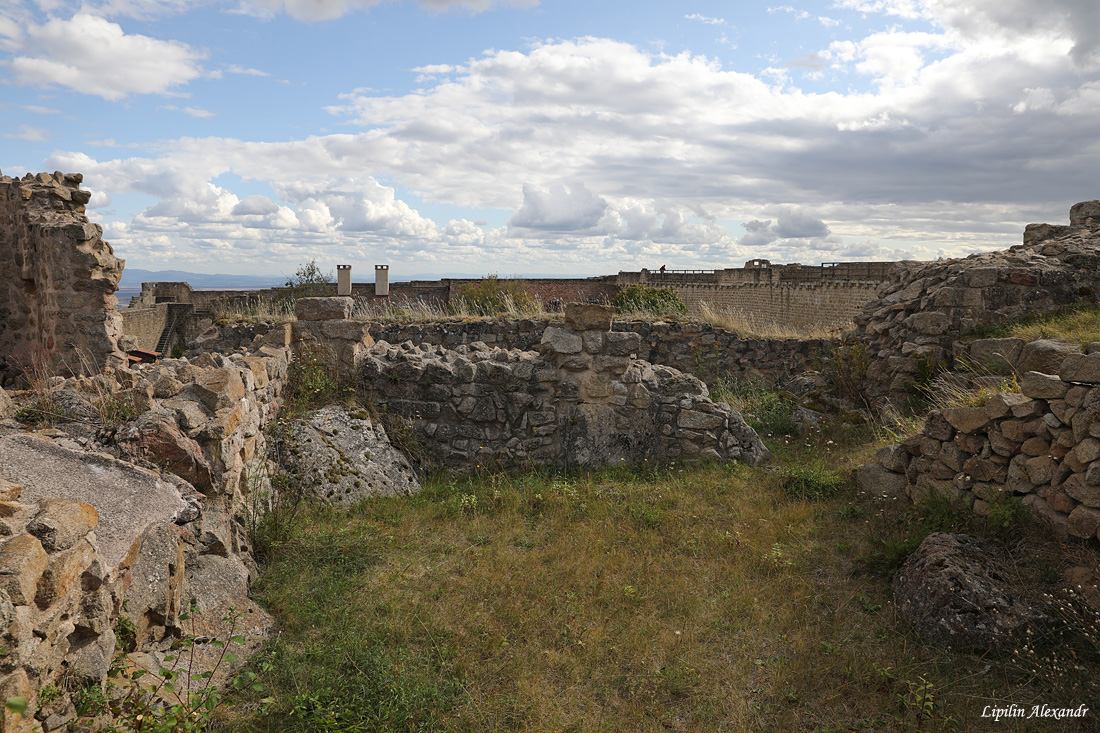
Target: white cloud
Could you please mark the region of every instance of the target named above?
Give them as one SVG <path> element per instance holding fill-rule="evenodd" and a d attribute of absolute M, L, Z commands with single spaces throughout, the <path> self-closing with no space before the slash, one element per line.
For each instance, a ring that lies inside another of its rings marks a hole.
<path fill-rule="evenodd" d="M 138 34 L 125 34 L 120 26 L 96 15 L 79 13 L 68 20 L 52 19 L 41 25 L 31 25 L 21 45 L 22 54 L 12 58 L 9 64 L 16 82 L 26 85 L 59 85 L 87 94 L 97 95 L 109 100 L 119 100 L 131 94 L 165 93 L 200 76 L 200 52 L 181 42 L 160 40 Z"/>
<path fill-rule="evenodd" d="M 725 25 L 727 21 L 723 18 L 705 16 L 698 13 L 692 13 L 684 16 L 685 19 L 697 21 L 709 25 Z"/>
<path fill-rule="evenodd" d="M 327 20 L 340 17 L 348 13 L 368 9 L 378 4 L 383 0 L 242 0 L 239 11 L 264 15 L 285 13 L 299 20 Z M 418 3 L 430 9 L 442 11 L 457 8 L 475 13 L 488 10 L 496 5 L 511 5 L 523 7 L 530 7 L 538 4 L 538 0 L 417 0 Z"/>
<path fill-rule="evenodd" d="M 528 183 L 523 183 L 523 204 L 509 222 L 511 227 L 548 231 L 565 232 L 594 230 L 601 222 L 608 209 L 607 201 L 591 192 L 582 184 L 555 184 L 544 190 Z"/>
<path fill-rule="evenodd" d="M 95 186 L 111 193 L 140 192 L 160 202 L 121 230 L 124 243 L 147 254 L 166 236 L 175 252 L 186 252 L 191 242 L 240 242 L 242 247 L 270 247 L 274 260 L 327 251 L 383 252 L 425 263 L 507 261 L 543 263 L 549 250 L 559 267 L 609 271 L 654 258 L 698 266 L 724 266 L 755 256 L 804 261 L 873 256 L 886 259 L 899 248 L 914 255 L 958 254 L 1017 242 L 1024 223 L 1063 220 L 1069 204 L 1093 196 L 1100 151 L 1095 144 L 1095 120 L 1100 109 L 1100 78 L 1081 62 L 1081 39 L 1047 21 L 1028 26 L 999 16 L 985 0 L 975 4 L 985 15 L 961 18 L 931 2 L 843 2 L 846 9 L 920 18 L 920 32 L 898 28 L 842 39 L 793 63 L 816 73 L 826 63 L 839 80 L 830 91 L 803 92 L 784 68 L 750 75 L 699 55 L 650 53 L 630 44 L 598 37 L 550 41 L 414 69 L 430 78 L 414 93 L 389 95 L 365 88 L 348 93 L 329 111 L 362 130 L 274 143 L 215 138 L 168 141 L 156 157 L 98 161 L 70 153 L 54 156 L 57 168 L 84 171 Z M 491 228 L 463 219 L 434 223 L 398 194 L 407 189 L 426 202 L 514 212 L 507 226 Z M 240 198 L 213 182 L 226 173 L 269 184 L 275 195 L 266 203 Z M 748 221 L 736 242 L 721 222 Z"/>
<path fill-rule="evenodd" d="M 33 127 L 26 124 L 21 124 L 16 133 L 4 133 L 3 138 L 23 140 L 30 142 L 44 142 L 48 140 L 50 136 L 48 130 L 44 128 Z"/>

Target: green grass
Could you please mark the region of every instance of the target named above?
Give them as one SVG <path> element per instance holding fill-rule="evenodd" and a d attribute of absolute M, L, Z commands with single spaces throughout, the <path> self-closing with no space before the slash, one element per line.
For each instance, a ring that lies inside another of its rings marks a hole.
<path fill-rule="evenodd" d="M 924 646 L 896 615 L 888 582 L 891 570 L 930 528 L 981 529 L 950 507 L 934 506 L 916 510 L 862 498 L 842 477 L 874 448 L 820 437 L 771 439 L 777 458 L 773 467 L 652 465 L 557 475 L 540 471 L 433 476 L 415 498 L 373 500 L 352 509 L 309 508 L 287 539 L 273 549 L 255 592 L 283 623 L 283 634 L 264 652 L 273 669 L 264 676 L 264 695 L 238 701 L 227 727 L 236 731 L 667 731 L 1030 730 L 980 718 L 985 703 L 1044 703 L 1043 690 L 1005 664 Z M 1053 558 L 1029 545 L 1022 566 L 1051 567 Z M 931 698 L 931 718 L 917 715 Z M 792 476 L 806 483 L 792 491 Z"/>

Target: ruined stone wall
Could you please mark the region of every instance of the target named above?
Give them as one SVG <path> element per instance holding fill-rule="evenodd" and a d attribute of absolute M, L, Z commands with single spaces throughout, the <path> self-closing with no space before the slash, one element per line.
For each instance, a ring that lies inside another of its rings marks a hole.
<path fill-rule="evenodd" d="M 817 370 L 833 350 L 833 342 L 823 339 L 800 340 L 792 339 L 746 339 L 733 332 L 702 323 L 631 321 L 615 320 L 614 330 L 639 334 L 638 357 L 653 364 L 668 366 L 691 374 L 712 385 L 722 378 L 753 377 L 773 383 L 809 370 Z M 370 332 L 375 340 L 396 343 L 407 341 L 417 344 L 425 343 L 453 348 L 478 341 L 508 349 L 532 350 L 537 348 L 547 327 L 557 322 L 529 319 L 445 323 L 415 324 L 370 324 Z"/>
<path fill-rule="evenodd" d="M 84 211 L 91 194 L 80 189 L 81 174 L 42 173 L 18 179 L 0 175 L 0 373 L 12 374 L 32 366 L 62 373 L 79 373 L 122 365 L 126 359 L 116 344 L 122 333 L 115 294 L 124 264 L 101 237 L 102 227 L 89 222 Z"/>
<path fill-rule="evenodd" d="M 997 504 L 1014 497 L 1023 500 L 1060 535 L 1088 539 L 1100 538 L 1100 410 L 1100 353 L 1064 353 L 1057 375 L 1029 371 L 1020 380 L 1021 393 L 997 394 L 984 407 L 964 407 L 931 411 L 922 432 L 898 445 L 880 449 L 877 462 L 861 470 L 860 482 L 867 491 L 897 495 L 903 492 L 916 501 L 931 494 L 964 500 L 979 515 L 988 515 Z"/>
<path fill-rule="evenodd" d="M 709 399 L 706 385 L 691 375 L 636 359 L 643 340 L 637 333 L 611 331 L 611 308 L 594 305 L 567 305 L 565 324 L 549 326 L 542 333 L 539 352 L 493 348 L 481 343 L 449 349 L 439 346 L 374 344 L 358 364 L 359 385 L 379 407 L 408 419 L 428 453 L 447 465 L 600 464 L 678 459 L 740 459 L 754 464 L 767 459 L 767 450 L 737 412 Z"/>
<path fill-rule="evenodd" d="M 1070 211 L 1070 226 L 1029 225 L 1024 234 L 1024 244 L 1002 251 L 972 255 L 966 258 L 910 265 L 900 273 L 898 281 L 865 305 L 850 336 L 867 344 L 872 361 L 868 375 L 871 391 L 878 396 L 904 397 L 922 364 L 937 363 L 950 365 L 955 357 L 955 342 L 976 327 L 1017 320 L 1029 314 L 1048 312 L 1082 299 L 1095 299 L 1100 291 L 1100 201 L 1077 203 Z"/>
<path fill-rule="evenodd" d="M 181 612 L 195 599 L 199 628 L 216 630 L 231 606 L 249 615 L 248 628 L 243 630 L 252 649 L 263 639 L 272 620 L 246 597 L 253 568 L 243 520 L 267 488 L 264 466 L 267 450 L 263 429 L 277 416 L 287 376 L 290 328 L 256 338 L 253 350 L 229 355 L 205 354 L 192 361 L 168 359 L 153 365 L 138 365 L 92 379 L 71 379 L 55 385 L 48 395 L 64 411 L 51 439 L 0 425 L 0 643 L 8 650 L 0 659 L 0 699 L 17 694 L 28 699 L 26 717 L 4 711 L 3 731 L 69 731 L 77 716 L 72 699 L 82 685 L 103 685 L 115 651 L 125 642 L 116 632 L 124 616 L 133 635 L 128 662 L 156 673 L 182 629 Z M 137 407 L 142 414 L 112 431 L 99 424 L 92 400 L 99 392 Z M 41 689 L 55 684 L 60 693 L 43 700 Z"/>
<path fill-rule="evenodd" d="M 834 342 L 824 339 L 746 339 L 733 332 L 702 323 L 631 321 L 614 322 L 615 330 L 639 334 L 638 357 L 653 364 L 669 366 L 697 377 L 712 386 L 724 378 L 750 378 L 776 383 L 807 371 L 820 369 L 834 349 Z M 451 349 L 477 342 L 506 349 L 537 350 L 546 328 L 561 322 L 535 319 L 397 324 L 367 323 L 367 331 L 374 340 L 397 344 L 404 343 L 439 345 Z M 271 324 L 228 324 L 212 326 L 195 343 L 195 349 L 229 352 L 248 346 L 256 337 L 272 328 Z M 357 331 L 351 334 L 358 342 L 364 335 Z"/>

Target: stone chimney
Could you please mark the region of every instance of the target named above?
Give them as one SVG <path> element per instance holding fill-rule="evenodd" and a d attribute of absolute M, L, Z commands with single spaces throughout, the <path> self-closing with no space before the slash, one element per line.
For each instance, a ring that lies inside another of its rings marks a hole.
<path fill-rule="evenodd" d="M 378 297 L 388 297 L 389 293 L 389 265 L 375 265 L 375 295 Z"/>
<path fill-rule="evenodd" d="M 352 294 L 351 265 L 337 265 L 338 285 L 338 296 L 349 296 Z"/>

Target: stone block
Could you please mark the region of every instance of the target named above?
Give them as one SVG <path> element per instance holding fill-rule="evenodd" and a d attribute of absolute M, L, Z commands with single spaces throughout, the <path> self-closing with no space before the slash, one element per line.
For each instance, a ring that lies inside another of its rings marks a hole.
<path fill-rule="evenodd" d="M 1024 374 L 1019 383 L 1020 390 L 1023 395 L 1036 399 L 1062 399 L 1068 391 L 1068 384 L 1057 376 L 1033 371 L 1029 371 Z"/>
<path fill-rule="evenodd" d="M 982 431 L 989 423 L 990 419 L 985 409 L 980 407 L 973 408 L 963 407 L 943 409 L 941 413 L 946 421 L 959 432 L 973 434 Z"/>
<path fill-rule="evenodd" d="M 1025 342 L 1022 338 L 1000 338 L 998 339 L 984 339 L 976 341 L 970 344 L 968 352 L 971 361 L 984 367 L 998 372 L 1012 368 L 1018 361 Z"/>
<path fill-rule="evenodd" d="M 1091 354 L 1070 354 L 1065 357 L 1058 373 L 1060 378 L 1065 382 L 1070 382 L 1093 385 L 1100 384 L 1100 352 Z"/>
<path fill-rule="evenodd" d="M 953 439 L 955 432 L 953 427 L 939 410 L 933 410 L 928 414 L 923 432 L 925 436 L 929 437 L 936 440 L 944 441 Z"/>
<path fill-rule="evenodd" d="M 1070 226 L 1089 226 L 1100 225 L 1100 200 L 1094 200 L 1077 203 L 1070 208 Z"/>
<path fill-rule="evenodd" d="M 195 396 L 211 411 L 215 411 L 234 405 L 247 395 L 244 383 L 237 369 L 230 367 L 206 369 L 196 380 L 194 384 L 190 389 L 194 391 Z"/>
<path fill-rule="evenodd" d="M 583 342 L 579 335 L 557 327 L 548 327 L 544 332 L 540 343 L 548 352 L 559 354 L 576 354 L 582 352 Z"/>
<path fill-rule="evenodd" d="M 677 417 L 677 425 L 682 428 L 694 430 L 711 430 L 722 426 L 725 421 L 720 415 L 710 414 L 693 410 L 682 410 Z"/>
<path fill-rule="evenodd" d="M 999 393 L 992 396 L 986 406 L 987 413 L 991 419 L 999 419 L 1011 413 L 1014 406 L 1031 400 L 1022 394 L 1012 393 Z"/>
<path fill-rule="evenodd" d="M 1026 343 L 1021 351 L 1020 360 L 1016 367 L 1019 372 L 1035 371 L 1046 374 L 1059 374 L 1062 363 L 1067 356 L 1074 353 L 1081 353 L 1081 348 L 1074 344 L 1048 339 L 1040 339 Z"/>
<path fill-rule="evenodd" d="M 1076 473 L 1064 481 L 1060 487 L 1067 495 L 1086 506 L 1093 507 L 1100 507 L 1100 486 L 1087 483 L 1087 478 L 1083 478 L 1080 473 Z"/>
<path fill-rule="evenodd" d="M 912 328 L 919 333 L 927 335 L 939 335 L 944 333 L 948 330 L 950 323 L 950 319 L 948 315 L 944 313 L 936 311 L 925 311 L 916 313 L 911 316 L 907 319 L 907 324 Z"/>
<path fill-rule="evenodd" d="M 639 353 L 641 349 L 641 336 L 633 332 L 608 332 L 605 337 L 605 342 L 606 354 L 614 356 L 630 356 Z"/>
<path fill-rule="evenodd" d="M 352 298 L 336 296 L 337 297 L 319 297 L 299 298 L 296 302 L 296 316 L 299 321 L 326 321 L 350 318 L 353 306 Z"/>
<path fill-rule="evenodd" d="M 1074 509 L 1069 515 L 1067 522 L 1067 530 L 1071 536 L 1089 539 L 1095 537 L 1100 526 L 1100 510 L 1082 505 Z"/>
<path fill-rule="evenodd" d="M 876 459 L 881 466 L 887 470 L 895 473 L 904 474 L 910 459 L 910 454 L 901 445 L 890 445 L 879 449 L 876 455 Z"/>
<path fill-rule="evenodd" d="M 95 508 L 85 502 L 64 498 L 48 498 L 39 502 L 39 511 L 27 526 L 27 532 L 38 538 L 45 550 L 51 553 L 68 549 L 94 529 L 98 523 L 99 516 Z"/>
<path fill-rule="evenodd" d="M 565 309 L 565 322 L 567 326 L 577 331 L 597 330 L 606 332 L 611 330 L 613 314 L 613 307 L 595 304 L 567 303 Z"/>
<path fill-rule="evenodd" d="M 82 539 L 72 547 L 51 557 L 49 564 L 37 583 L 35 601 L 40 609 L 45 609 L 65 596 L 78 587 L 82 574 L 90 567 L 95 557 L 95 550 L 87 539 Z"/>

